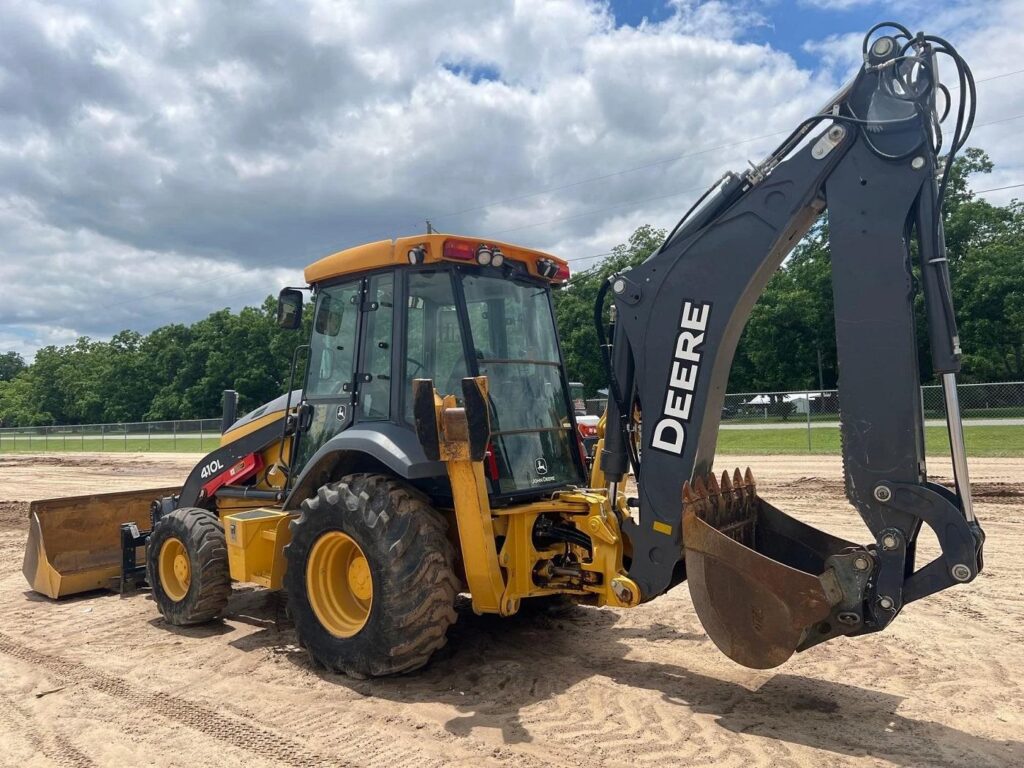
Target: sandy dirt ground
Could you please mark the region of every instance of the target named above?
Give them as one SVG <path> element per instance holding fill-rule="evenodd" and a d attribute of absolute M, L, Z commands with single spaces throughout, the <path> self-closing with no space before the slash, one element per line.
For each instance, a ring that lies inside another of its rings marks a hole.
<path fill-rule="evenodd" d="M 724 658 L 706 637 L 694 615 L 685 585 L 635 611 L 575 607 L 509 619 L 478 617 L 462 604 L 447 647 L 419 674 L 362 682 L 314 669 L 298 646 L 279 594 L 236 588 L 224 622 L 186 630 L 165 625 L 145 591 L 124 597 L 102 594 L 54 602 L 29 592 L 20 571 L 29 499 L 174 483 L 193 465 L 196 456 L 52 455 L 0 457 L 0 571 L 0 764 L 14 766 L 174 766 L 369 765 L 404 766 L 685 765 L 760 766 L 1024 766 L 1024 565 L 1024 460 L 983 460 L 972 464 L 979 512 L 987 529 L 986 570 L 976 582 L 910 605 L 888 631 L 855 640 L 841 639 L 798 655 L 776 671 L 747 671 Z M 763 496 L 812 524 L 864 542 L 866 531 L 844 501 L 838 460 L 828 457 L 750 457 L 737 463 L 754 467 Z M 932 472 L 948 480 L 949 466 L 936 465 Z"/>

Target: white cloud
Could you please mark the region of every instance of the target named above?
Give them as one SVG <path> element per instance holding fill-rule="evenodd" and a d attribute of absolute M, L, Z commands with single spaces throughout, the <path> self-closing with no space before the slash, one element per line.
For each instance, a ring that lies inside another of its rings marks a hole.
<path fill-rule="evenodd" d="M 877 0 L 800 0 L 801 5 L 827 10 L 838 11 L 847 11 L 856 8 L 879 4 Z"/>
<path fill-rule="evenodd" d="M 670 227 L 705 183 L 764 154 L 778 138 L 740 141 L 789 129 L 823 102 L 856 64 L 860 35 L 838 35 L 805 48 L 821 60 L 815 72 L 800 68 L 788 54 L 747 41 L 747 32 L 764 24 L 762 4 L 676 1 L 666 20 L 619 27 L 605 4 L 578 0 L 403 2 L 327 2 L 249 6 L 243 14 L 221 4 L 156 2 L 126 10 L 115 4 L 70 7 L 28 0 L 6 7 L 0 49 L 0 282 L 15 300 L 0 306 L 0 343 L 27 352 L 75 332 L 103 338 L 124 327 L 146 330 L 166 322 L 190 322 L 221 306 L 255 302 L 296 277 L 302 267 L 325 253 L 365 241 L 420 231 L 427 216 L 442 230 L 492 234 L 576 258 L 606 251 L 642 222 Z M 948 9 L 921 26 L 946 33 L 963 48 L 980 76 L 1015 68 L 1003 59 L 1022 47 L 1019 0 L 1007 0 L 978 10 Z M 992 149 L 1004 180 L 1023 173 L 1013 122 L 979 131 L 978 144 Z M 982 120 L 1024 111 L 1019 78 L 984 84 Z"/>

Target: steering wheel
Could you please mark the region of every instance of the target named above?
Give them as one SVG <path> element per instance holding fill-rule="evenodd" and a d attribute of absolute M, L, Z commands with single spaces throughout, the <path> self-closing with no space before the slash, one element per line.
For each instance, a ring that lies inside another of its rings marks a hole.
<path fill-rule="evenodd" d="M 424 364 L 415 359 L 407 356 L 405 362 L 414 364 L 416 367 L 412 372 L 408 371 L 408 365 L 406 375 L 410 380 L 416 377 L 419 372 L 424 369 Z"/>

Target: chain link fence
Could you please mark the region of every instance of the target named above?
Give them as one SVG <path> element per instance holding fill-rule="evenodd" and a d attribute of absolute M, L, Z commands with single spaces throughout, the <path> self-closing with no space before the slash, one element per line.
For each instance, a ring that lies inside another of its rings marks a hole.
<path fill-rule="evenodd" d="M 750 425 L 779 428 L 838 426 L 840 414 L 838 389 L 756 393 L 734 393 L 726 396 L 722 414 L 722 427 Z M 1024 382 L 958 384 L 958 396 L 962 416 L 966 423 L 978 426 L 993 422 L 997 425 L 1017 420 L 1024 424 Z M 946 417 L 945 401 L 941 385 L 927 385 L 920 388 L 921 404 L 927 425 L 943 425 Z"/>
<path fill-rule="evenodd" d="M 784 453 L 789 452 L 839 453 L 839 390 L 831 389 L 727 394 L 723 405 L 719 450 Z M 1024 382 L 958 384 L 958 397 L 970 447 L 973 427 L 1015 427 L 981 436 L 974 432 L 974 444 L 979 444 L 982 437 L 1007 440 L 1006 455 L 1024 455 Z M 945 437 L 945 400 L 940 384 L 921 386 L 920 396 L 930 448 L 939 449 Z M 603 398 L 586 400 L 588 414 L 603 413 L 607 400 Z M 983 450 L 990 455 L 1002 455 L 997 447 Z"/>
<path fill-rule="evenodd" d="M 726 395 L 722 413 L 719 450 L 783 453 L 792 452 L 839 452 L 839 399 L 837 390 L 804 390 L 781 392 L 735 393 Z M 188 420 L 87 425 L 0 428 L 0 453 L 50 451 L 149 451 L 208 452 L 220 443 L 220 419 Z M 958 395 L 965 427 L 1015 427 L 1020 429 L 999 431 L 997 439 L 1008 443 L 1009 455 L 1024 455 L 1024 382 L 958 384 Z M 937 385 L 921 386 L 920 396 L 927 427 L 941 428 L 945 426 L 945 405 L 941 387 Z M 603 398 L 586 399 L 587 413 L 595 415 L 603 413 L 607 401 Z"/>
<path fill-rule="evenodd" d="M 112 451 L 135 452 L 161 451 L 184 452 L 207 452 L 220 445 L 220 418 L 105 424 L 0 428 L 0 453 L 18 452 L 65 451 Z"/>

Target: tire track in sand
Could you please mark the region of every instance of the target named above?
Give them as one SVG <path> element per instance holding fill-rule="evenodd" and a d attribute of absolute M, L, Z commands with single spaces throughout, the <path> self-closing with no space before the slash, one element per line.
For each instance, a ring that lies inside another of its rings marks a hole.
<path fill-rule="evenodd" d="M 348 722 L 353 717 L 359 738 L 331 744 L 327 752 L 309 750 L 297 740 L 270 729 L 249 717 L 226 715 L 197 701 L 158 691 L 144 690 L 121 678 L 107 674 L 65 657 L 43 653 L 0 631 L 0 653 L 46 671 L 49 678 L 60 684 L 81 684 L 125 702 L 134 710 L 158 715 L 175 724 L 183 725 L 211 738 L 277 764 L 292 766 L 354 766 L 385 765 L 389 768 L 428 768 L 450 764 L 455 758 L 451 750 L 433 755 L 425 746 L 437 746 L 430 737 L 415 738 L 404 745 L 394 732 L 381 729 L 364 714 L 346 713 L 322 713 L 323 718 L 330 723 Z M 541 768 L 545 763 L 524 755 L 516 757 L 516 764 Z M 92 768 L 92 763 L 66 763 L 72 768 Z M 493 762 L 482 755 L 475 760 L 480 766 Z"/>
<path fill-rule="evenodd" d="M 228 717 L 199 703 L 164 693 L 140 690 L 122 679 L 105 674 L 68 659 L 43 653 L 29 647 L 0 632 L 0 653 L 45 670 L 56 681 L 66 684 L 82 684 L 126 702 L 139 711 L 156 714 L 247 752 L 291 766 L 349 766 L 355 763 L 314 753 L 288 738 L 257 724 Z M 87 768 L 93 765 L 83 754 L 77 753 L 78 762 L 63 762 L 73 768 Z M 75 756 L 76 751 L 66 740 L 63 744 L 63 757 Z M 28 737 L 35 743 L 46 744 L 41 736 L 28 730 Z"/>
<path fill-rule="evenodd" d="M 20 706 L 6 696 L 0 696 L 0 722 L 6 726 L 3 730 L 7 733 L 18 733 L 31 745 L 34 751 L 43 755 L 58 765 L 68 768 L 95 768 L 95 763 L 62 734 L 51 730 L 41 730 L 31 712 Z"/>

